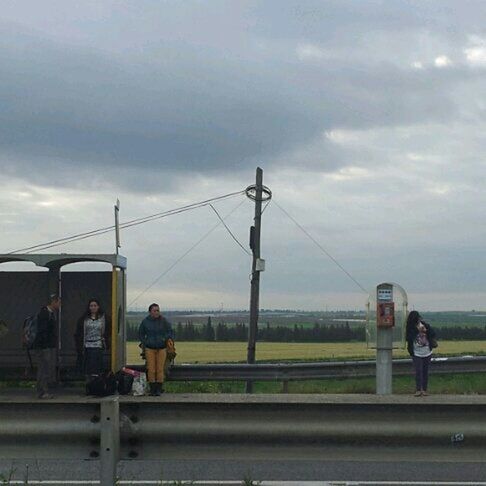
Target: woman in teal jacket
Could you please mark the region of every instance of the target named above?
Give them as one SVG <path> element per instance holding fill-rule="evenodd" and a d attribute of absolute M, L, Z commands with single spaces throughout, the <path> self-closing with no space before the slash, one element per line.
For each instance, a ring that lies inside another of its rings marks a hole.
<path fill-rule="evenodd" d="M 139 329 L 139 336 L 142 348 L 145 350 L 145 354 L 147 367 L 147 376 L 150 388 L 150 394 L 157 396 L 163 393 L 164 371 L 165 362 L 167 357 L 167 339 L 174 339 L 174 333 L 171 324 L 160 314 L 160 306 L 154 303 L 149 306 L 149 314 L 141 323 Z"/>

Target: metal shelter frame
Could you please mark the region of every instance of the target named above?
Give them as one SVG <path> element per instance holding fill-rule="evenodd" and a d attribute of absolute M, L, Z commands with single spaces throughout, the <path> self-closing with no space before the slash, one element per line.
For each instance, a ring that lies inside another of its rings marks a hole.
<path fill-rule="evenodd" d="M 110 361 L 112 370 L 116 370 L 125 365 L 126 357 L 125 345 L 126 341 L 125 323 L 126 305 L 126 276 L 127 258 L 118 254 L 72 254 L 62 253 L 60 254 L 0 254 L 0 265 L 4 263 L 27 262 L 48 269 L 48 284 L 45 297 L 46 301 L 50 294 L 57 293 L 62 297 L 62 285 L 61 268 L 69 264 L 97 262 L 110 264 L 112 268 L 111 287 L 111 317 L 112 321 L 111 336 L 111 354 Z M 22 274 L 22 269 L 17 272 Z"/>

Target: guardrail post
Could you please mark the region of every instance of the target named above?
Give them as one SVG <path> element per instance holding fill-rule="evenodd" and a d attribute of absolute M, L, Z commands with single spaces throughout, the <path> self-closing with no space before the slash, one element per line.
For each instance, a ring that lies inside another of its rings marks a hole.
<path fill-rule="evenodd" d="M 100 460 L 100 482 L 101 486 L 112 486 L 116 484 L 117 466 L 119 458 L 120 436 L 119 411 L 119 404 L 118 397 L 110 397 L 101 401 Z"/>

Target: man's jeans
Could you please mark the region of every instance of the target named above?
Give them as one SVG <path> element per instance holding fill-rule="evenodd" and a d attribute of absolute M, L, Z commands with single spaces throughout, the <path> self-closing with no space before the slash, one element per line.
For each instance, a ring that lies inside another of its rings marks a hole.
<path fill-rule="evenodd" d="M 37 363 L 37 392 L 39 396 L 49 391 L 49 383 L 56 383 L 56 348 L 49 348 L 45 349 L 36 349 L 35 352 Z"/>

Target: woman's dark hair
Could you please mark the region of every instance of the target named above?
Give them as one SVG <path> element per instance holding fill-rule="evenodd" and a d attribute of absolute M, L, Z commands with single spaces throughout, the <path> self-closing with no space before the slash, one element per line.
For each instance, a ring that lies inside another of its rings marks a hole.
<path fill-rule="evenodd" d="M 418 323 L 421 318 L 420 314 L 416 311 L 414 310 L 409 313 L 407 320 L 406 328 L 408 332 L 408 330 L 416 327 Z"/>
<path fill-rule="evenodd" d="M 152 308 L 157 307 L 159 307 L 159 305 L 155 303 L 152 303 L 149 307 L 148 309 L 150 313 L 151 309 L 152 311 Z"/>
<path fill-rule="evenodd" d="M 88 318 L 91 317 L 90 304 L 94 302 L 95 303 L 97 304 L 99 308 L 97 313 L 96 318 L 97 319 L 105 314 L 104 310 L 103 310 L 99 301 L 98 299 L 92 298 L 93 299 L 89 299 L 86 311 L 84 315 L 84 318 Z"/>

